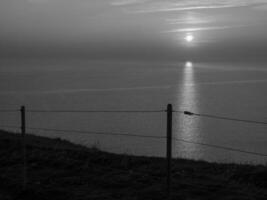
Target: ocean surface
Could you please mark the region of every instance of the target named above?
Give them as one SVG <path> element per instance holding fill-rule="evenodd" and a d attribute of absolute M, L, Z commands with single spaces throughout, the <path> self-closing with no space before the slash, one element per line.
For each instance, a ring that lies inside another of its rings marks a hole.
<path fill-rule="evenodd" d="M 174 111 L 189 111 L 202 114 L 207 114 L 248 120 L 267 121 L 267 64 L 254 62 L 246 63 L 235 62 L 231 63 L 215 62 L 200 63 L 191 61 L 171 63 L 132 62 L 71 60 L 67 61 L 47 60 L 0 60 L 0 109 L 19 109 L 20 105 L 25 105 L 27 110 L 146 110 L 165 110 L 168 103 L 173 104 Z M 196 116 L 187 116 L 180 113 L 173 113 L 173 137 L 186 141 L 173 141 L 173 153 L 174 157 L 201 159 L 209 161 L 263 164 L 267 164 L 267 157 L 248 154 L 209 147 L 193 143 L 201 143 L 215 145 L 267 154 L 267 126 L 265 125 L 215 119 Z M 98 132 L 128 134 L 135 134 L 147 136 L 166 136 L 166 112 L 150 113 L 26 113 L 27 127 L 54 129 L 78 130 L 88 132 Z M 105 151 L 138 155 L 165 156 L 166 143 L 165 139 L 134 137 L 67 132 L 58 132 L 38 130 L 28 130 L 28 132 L 49 137 L 60 137 L 80 144 L 97 147 Z M 20 126 L 20 113 L 0 113 L 0 126 L 11 125 Z"/>

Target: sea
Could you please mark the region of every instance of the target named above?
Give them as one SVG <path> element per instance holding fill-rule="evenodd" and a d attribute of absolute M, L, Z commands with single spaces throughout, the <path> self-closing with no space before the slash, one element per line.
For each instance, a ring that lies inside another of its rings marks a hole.
<path fill-rule="evenodd" d="M 167 115 L 165 111 L 168 104 L 172 104 L 174 110 L 172 123 L 173 129 L 172 154 L 174 158 L 186 158 L 224 163 L 267 164 L 267 142 L 267 125 L 263 123 L 249 123 L 242 120 L 261 122 L 267 122 L 267 64 L 263 62 L 224 62 L 220 61 L 204 62 L 196 62 L 191 60 L 178 62 L 118 61 L 81 60 L 33 59 L 24 59 L 14 60 L 6 59 L 0 61 L 0 110 L 10 109 L 18 111 L 23 104 L 26 108 L 26 129 L 28 133 L 49 137 L 65 139 L 75 143 L 98 148 L 105 151 L 122 154 L 166 157 L 166 133 Z M 20 112 L 0 112 L 0 128 L 20 133 L 20 128 L 9 128 L 4 126 L 11 126 L 20 127 Z M 87 111 L 145 111 L 141 112 L 85 112 Z M 198 115 L 185 115 L 183 111 L 189 111 Z M 83 112 L 53 112 L 62 111 L 81 111 Z M 241 120 L 226 120 L 229 118 Z"/>

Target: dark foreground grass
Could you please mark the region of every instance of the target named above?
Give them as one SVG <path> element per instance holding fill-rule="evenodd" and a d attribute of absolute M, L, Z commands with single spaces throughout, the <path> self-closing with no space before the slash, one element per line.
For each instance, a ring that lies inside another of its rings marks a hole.
<path fill-rule="evenodd" d="M 73 144 L 69 142 L 58 139 L 51 139 L 33 136 L 27 136 L 27 158 L 28 186 L 26 190 L 22 190 L 21 184 L 22 176 L 22 156 L 20 139 L 19 135 L 6 132 L 0 130 L 0 200 L 12 199 L 23 200 L 78 200 L 97 199 L 101 200 L 122 199 L 128 200 L 141 199 L 149 200 L 154 199 L 162 200 L 167 199 L 165 191 L 166 187 L 166 180 L 165 159 L 161 158 L 139 157 L 107 153 Z M 173 160 L 172 171 L 172 199 L 206 199 L 218 200 L 221 199 L 227 200 L 234 199 L 267 199 L 267 168 L 264 166 L 256 166 L 232 164 L 220 164 L 180 159 Z"/>

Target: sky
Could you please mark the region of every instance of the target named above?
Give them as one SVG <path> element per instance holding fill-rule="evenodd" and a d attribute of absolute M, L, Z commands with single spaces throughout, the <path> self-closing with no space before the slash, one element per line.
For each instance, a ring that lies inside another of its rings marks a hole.
<path fill-rule="evenodd" d="M 267 0 L 74 0 L 0 0 L 0 57 L 82 57 L 90 59 L 100 59 L 107 60 L 111 59 L 142 60 L 243 60 L 267 60 Z"/>

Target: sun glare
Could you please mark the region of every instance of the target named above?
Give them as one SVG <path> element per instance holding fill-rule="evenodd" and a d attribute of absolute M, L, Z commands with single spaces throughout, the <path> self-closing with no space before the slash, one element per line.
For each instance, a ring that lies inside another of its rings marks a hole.
<path fill-rule="evenodd" d="M 188 42 L 192 42 L 194 40 L 194 36 L 190 34 L 188 34 L 184 39 Z"/>
<path fill-rule="evenodd" d="M 188 61 L 185 63 L 185 67 L 189 68 L 193 67 L 193 63 L 189 61 Z"/>

